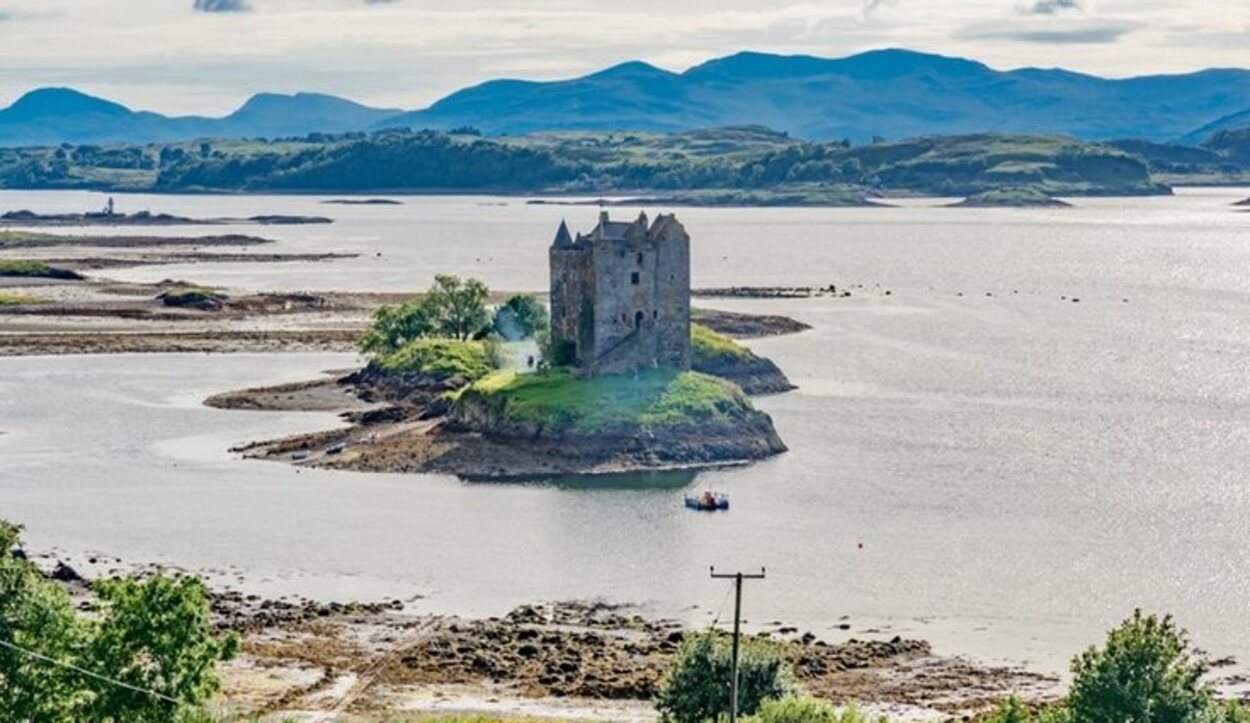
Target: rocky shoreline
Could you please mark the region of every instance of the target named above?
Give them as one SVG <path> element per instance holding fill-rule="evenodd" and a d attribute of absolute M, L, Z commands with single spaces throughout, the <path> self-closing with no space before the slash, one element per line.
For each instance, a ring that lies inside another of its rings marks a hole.
<path fill-rule="evenodd" d="M 351 714 L 479 712 L 556 710 L 566 719 L 602 718 L 652 720 L 651 700 L 663 674 L 691 629 L 673 620 L 646 615 L 639 607 L 590 599 L 522 605 L 501 616 L 478 618 L 421 613 L 421 594 L 368 602 L 323 602 L 296 596 L 266 598 L 217 581 L 207 572 L 213 618 L 219 630 L 241 635 L 241 655 L 220 668 L 224 686 L 217 705 L 245 715 L 287 716 L 334 710 Z M 960 717 L 975 714 L 1014 691 L 1031 701 L 1052 697 L 1057 680 L 1018 668 L 982 665 L 936 654 L 927 642 L 877 634 L 832 642 L 776 620 L 755 627 L 753 634 L 779 642 L 799 681 L 811 694 L 838 703 L 855 701 L 875 711 Z M 119 559 L 94 556 L 82 563 L 93 572 L 81 576 L 73 561 L 45 555 L 35 559 L 48 578 L 65 587 L 81 610 L 88 609 L 94 599 L 91 576 L 144 575 L 162 567 L 123 564 Z M 859 625 L 843 617 L 835 627 L 854 635 Z"/>

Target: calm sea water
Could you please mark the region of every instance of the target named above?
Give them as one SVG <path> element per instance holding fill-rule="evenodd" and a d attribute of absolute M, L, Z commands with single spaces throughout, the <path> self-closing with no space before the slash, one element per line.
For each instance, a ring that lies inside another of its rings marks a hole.
<path fill-rule="evenodd" d="M 231 455 L 232 444 L 338 424 L 333 415 L 233 412 L 203 408 L 202 398 L 230 388 L 295 380 L 355 362 L 346 355 L 110 356 L 0 359 L 0 516 L 26 522 L 33 545 L 78 555 L 91 551 L 241 574 L 250 588 L 340 599 L 423 594 L 415 609 L 491 614 L 521 602 L 587 596 L 641 602 L 696 623 L 711 618 L 725 599 L 725 586 L 707 579 L 708 566 L 769 570 L 746 590 L 746 615 L 755 623 L 784 619 L 828 637 L 894 633 L 932 638 L 942 651 L 1021 661 L 1052 670 L 1136 607 L 1173 612 L 1212 653 L 1250 657 L 1250 222 L 1227 205 L 1250 194 L 1245 189 L 1210 189 L 1169 198 L 1080 200 L 1074 210 L 948 210 L 927 199 L 896 209 L 678 209 L 694 240 L 695 285 L 835 284 L 854 290 L 851 299 L 701 302 L 718 308 L 790 315 L 814 325 L 809 333 L 751 343 L 782 366 L 801 389 L 757 402 L 772 415 L 791 452 L 752 467 L 715 472 L 513 485 L 467 483 L 444 477 L 302 471 Z M 116 272 L 117 277 L 146 281 L 174 277 L 237 288 L 397 290 L 423 288 L 438 270 L 479 276 L 500 289 L 542 289 L 546 282 L 546 247 L 561 216 L 577 229 L 593 224 L 595 208 L 531 206 L 512 198 L 408 198 L 404 206 L 328 207 L 309 197 L 118 197 L 118 207 L 205 216 L 311 212 L 336 217 L 335 225 L 239 229 L 278 238 L 280 251 L 361 251 L 359 259 L 325 264 L 157 266 Z M 0 193 L 0 207 L 55 211 L 102 207 L 98 193 Z M 707 485 L 731 493 L 734 507 L 727 515 L 700 515 L 681 508 L 682 491 Z M 850 633 L 830 629 L 849 615 Z"/>

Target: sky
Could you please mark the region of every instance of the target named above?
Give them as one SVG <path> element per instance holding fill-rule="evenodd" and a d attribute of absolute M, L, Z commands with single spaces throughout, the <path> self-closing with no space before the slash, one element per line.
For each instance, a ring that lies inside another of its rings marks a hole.
<path fill-rule="evenodd" d="M 742 50 L 839 57 L 870 49 L 898 47 L 977 59 L 995 68 L 1054 67 L 1113 77 L 1190 71 L 1210 67 L 1250 67 L 1250 2 L 1243 0 L 493 0 L 0 0 L 0 108 L 36 86 L 69 86 L 137 108 L 172 114 L 225 115 L 255 92 L 323 91 L 381 107 L 420 108 L 459 88 L 502 76 L 544 80 L 579 76 L 619 62 L 638 59 L 675 71 Z"/>

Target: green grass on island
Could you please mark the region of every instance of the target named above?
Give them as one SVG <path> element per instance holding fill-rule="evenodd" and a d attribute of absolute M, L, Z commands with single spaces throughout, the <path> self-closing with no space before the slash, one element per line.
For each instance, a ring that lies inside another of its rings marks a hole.
<path fill-rule="evenodd" d="M 702 367 L 732 362 L 739 362 L 748 360 L 753 355 L 750 351 L 730 337 L 699 324 L 691 324 L 691 337 L 692 343 L 691 350 L 693 367 Z"/>
<path fill-rule="evenodd" d="M 69 270 L 53 267 L 41 262 L 20 260 L 0 260 L 0 276 L 63 279 L 67 280 L 83 278 L 80 274 Z"/>
<path fill-rule="evenodd" d="M 164 305 L 172 307 L 193 307 L 197 308 L 218 307 L 228 298 L 223 292 L 213 289 L 198 287 L 183 286 L 168 289 L 160 294 L 157 298 L 161 300 Z"/>
<path fill-rule="evenodd" d="M 0 307 L 8 306 L 27 305 L 46 303 L 46 300 L 30 295 L 6 292 L 0 291 Z"/>
<path fill-rule="evenodd" d="M 444 376 L 462 376 L 468 379 L 479 379 L 495 369 L 492 351 L 486 342 L 431 338 L 413 341 L 393 352 L 377 356 L 372 363 L 378 368 L 391 374 L 420 373 Z"/>
<path fill-rule="evenodd" d="M 1025 186 L 989 190 L 970 196 L 956 206 L 983 207 L 1067 207 L 1071 204 L 1055 198 L 1040 188 Z"/>
<path fill-rule="evenodd" d="M 662 369 L 656 369 L 634 374 L 580 379 L 563 369 L 524 375 L 509 371 L 497 372 L 481 379 L 468 388 L 460 397 L 462 404 L 483 403 L 506 423 L 537 424 L 549 429 L 564 429 L 581 432 L 596 432 L 613 429 L 651 429 L 680 427 L 688 424 L 720 420 L 729 421 L 753 409 L 745 394 L 733 383 L 701 373 Z"/>

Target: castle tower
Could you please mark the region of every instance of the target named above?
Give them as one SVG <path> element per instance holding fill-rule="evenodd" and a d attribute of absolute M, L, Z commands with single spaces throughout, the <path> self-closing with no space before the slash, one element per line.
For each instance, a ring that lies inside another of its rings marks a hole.
<path fill-rule="evenodd" d="M 659 367 L 690 369 L 690 274 L 689 235 L 673 215 L 659 215 L 652 224 L 644 213 L 632 222 L 614 222 L 604 209 L 594 230 L 573 237 L 563 221 L 549 250 L 553 364 L 575 366 L 583 377 L 625 373 Z"/>

